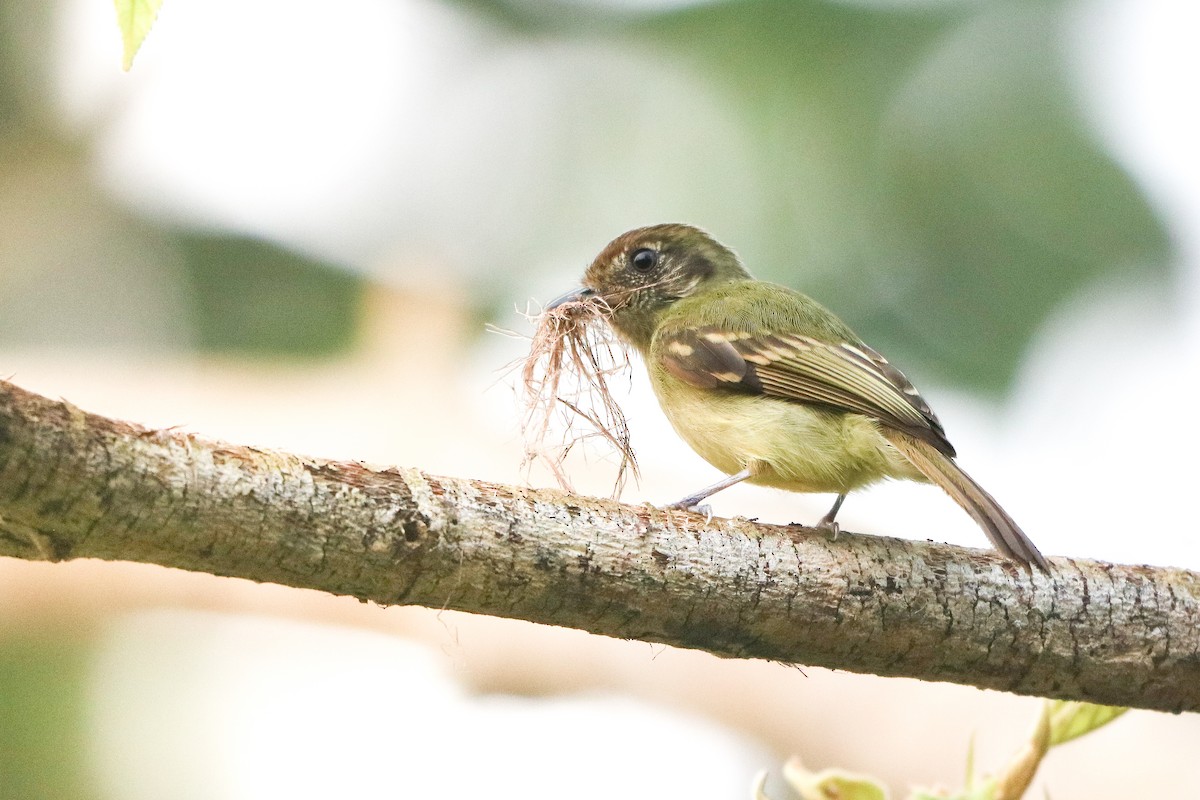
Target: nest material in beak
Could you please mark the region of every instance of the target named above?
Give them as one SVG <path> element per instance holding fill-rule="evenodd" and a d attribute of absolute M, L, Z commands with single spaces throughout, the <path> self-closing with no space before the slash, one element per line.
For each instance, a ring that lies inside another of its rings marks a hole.
<path fill-rule="evenodd" d="M 628 349 L 618 341 L 608 323 L 609 307 L 589 290 L 577 290 L 550 303 L 536 318 L 537 326 L 521 374 L 525 398 L 524 438 L 526 443 L 525 466 L 539 460 L 548 467 L 564 490 L 573 491 L 563 465 L 572 448 L 581 441 L 598 438 L 614 449 L 621 456 L 612 496 L 618 497 L 629 475 L 638 476 L 637 462 L 631 446 L 627 420 L 610 389 L 610 380 L 619 373 L 627 373 L 630 365 Z M 550 442 L 561 425 L 561 437 L 557 443 Z"/>

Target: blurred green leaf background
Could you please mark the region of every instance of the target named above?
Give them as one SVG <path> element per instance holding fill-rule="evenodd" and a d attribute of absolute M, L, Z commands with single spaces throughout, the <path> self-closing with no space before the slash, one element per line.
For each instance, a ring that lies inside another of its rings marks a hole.
<path fill-rule="evenodd" d="M 720 237 L 740 250 L 757 275 L 804 289 L 840 311 L 876 346 L 953 380 L 992 392 L 1004 391 L 1031 336 L 1048 312 L 1090 284 L 1115 275 L 1162 282 L 1170 262 L 1169 238 L 1135 185 L 1088 131 L 1063 61 L 1064 6 L 1051 3 L 856 4 L 744 1 L 632 10 L 585 3 L 468 3 L 454 6 L 460 18 L 506 48 L 538 50 L 539 68 L 555 69 L 555 43 L 611 48 L 616 55 L 634 54 L 643 75 L 610 75 L 601 50 L 591 75 L 563 78 L 554 89 L 572 94 L 561 116 L 550 98 L 526 119 L 505 119 L 502 136 L 533 138 L 547 146 L 519 154 L 543 182 L 495 189 L 484 176 L 475 203 L 503 204 L 506 192 L 560 197 L 568 203 L 562 215 L 506 218 L 497 206 L 480 229 L 501 229 L 497 260 L 482 261 L 489 247 L 450 238 L 470 219 L 436 223 L 422 244 L 452 255 L 445 267 L 479 287 L 474 303 L 512 306 L 529 286 L 528 267 L 551 271 L 541 251 L 571 249 L 574 264 L 618 229 L 587 217 L 627 219 L 627 227 L 692 211 Z M 354 341 L 354 292 L 343 275 L 378 269 L 379 253 L 398 245 L 379 224 L 376 252 L 303 258 L 304 243 L 263 229 L 256 244 L 237 234 L 190 233 L 187 219 L 148 221 L 142 215 L 132 223 L 183 264 L 186 279 L 174 339 L 198 349 L 325 353 Z M 10 185 L 4 200 L 8 222 L 72 227 L 71 205 L 37 195 L 56 189 L 73 197 L 97 193 L 87 137 L 55 125 L 51 78 L 33 67 L 48 60 L 53 11 L 15 2 L 4 11 L 7 70 L 0 83 L 7 174 L 17 162 L 32 185 Z M 7 319 L 14 305 L 54 304 L 39 284 L 13 281 L 23 232 L 8 235 Z M 427 187 L 396 182 L 365 202 L 419 206 Z M 78 272 L 109 269 L 76 251 L 56 255 L 66 283 Z M 101 189 L 89 212 L 123 215 Z M 289 327 L 294 305 L 314 311 L 305 330 Z M 678 96 L 692 88 L 705 93 L 715 111 Z M 628 79 L 588 97 L 592 80 Z M 273 287 L 269 303 L 253 296 L 255 285 Z M 402 280 L 403 265 L 386 267 L 383 279 Z M 258 309 L 262 319 L 247 325 L 243 303 Z M 518 95 L 510 104 L 518 115 L 531 106 Z M 463 131 L 459 144 L 469 150 L 479 146 Z M 447 183 L 471 182 L 472 176 L 446 175 Z M 515 210 L 543 202 L 517 197 Z M 208 59 L 226 57 L 215 42 Z M 213 125 L 245 124 L 233 117 Z M 323 157 L 315 141 L 309 158 Z"/>
<path fill-rule="evenodd" d="M 130 74 L 121 73 L 122 50 L 110 3 L 10 1 L 0 6 L 0 374 L 8 374 L 4 353 L 69 354 L 102 367 L 113 352 L 268 372 L 280 365 L 353 363 L 370 337 L 371 299 L 381 292 L 416 293 L 401 315 L 416 320 L 432 296 L 467 319 L 459 369 L 488 352 L 481 319 L 514 327 L 512 307 L 570 288 L 593 253 L 625 228 L 675 219 L 700 224 L 740 252 L 755 275 L 802 289 L 838 311 L 865 339 L 916 375 L 1000 402 L 1006 397 L 1035 337 L 1055 312 L 1098 286 L 1135 285 L 1165 297 L 1176 282 L 1174 240 L 1139 185 L 1117 161 L 1088 117 L 1073 47 L 1082 3 L 751 0 L 687 3 L 494 0 L 358 0 L 339 10 L 314 2 L 166 3 Z M 83 686 L 92 628 L 51 626 L 45 637 L 29 638 L 40 617 L 29 610 L 0 627 L 0 799 L 109 797 L 86 779 Z M 429 346 L 423 316 L 396 345 L 410 354 Z M 395 391 L 435 407 L 443 396 L 416 381 Z M 395 370 L 423 377 L 431 367 L 422 361 Z"/>

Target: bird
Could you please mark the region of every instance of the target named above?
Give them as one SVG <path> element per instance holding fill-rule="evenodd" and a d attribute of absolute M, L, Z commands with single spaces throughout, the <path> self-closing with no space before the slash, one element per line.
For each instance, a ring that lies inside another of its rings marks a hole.
<path fill-rule="evenodd" d="M 598 303 L 616 335 L 641 355 L 659 405 L 676 432 L 693 450 L 726 477 L 669 506 L 697 511 L 708 496 L 743 481 L 798 492 L 837 494 L 836 502 L 817 525 L 837 535 L 836 515 L 849 492 L 888 478 L 934 483 L 942 489 L 977 522 L 999 554 L 1026 568 L 1050 572 L 1048 561 L 1001 505 L 957 464 L 955 451 L 934 411 L 904 374 L 858 337 L 840 318 L 813 299 L 788 287 L 753 278 L 735 252 L 698 227 L 678 222 L 638 228 L 619 235 L 600 251 L 585 272 L 580 286 L 547 305 L 548 309 L 570 302 Z"/>

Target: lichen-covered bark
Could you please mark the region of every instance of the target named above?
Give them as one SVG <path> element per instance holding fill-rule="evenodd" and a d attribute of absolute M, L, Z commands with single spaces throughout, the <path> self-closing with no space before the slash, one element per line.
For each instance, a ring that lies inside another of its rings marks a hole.
<path fill-rule="evenodd" d="M 99 417 L 0 382 L 0 555 L 49 560 L 84 558 L 137 561 L 349 595 L 383 604 L 415 604 L 503 616 L 698 649 L 729 657 L 756 657 L 880 674 L 957 682 L 1021 693 L 1175 711 L 1200 709 L 1200 574 L 1055 558 L 1053 576 L 1031 575 L 987 552 L 878 537 L 843 535 L 835 543 L 819 532 L 667 512 L 567 494 L 429 475 L 414 469 L 383 469 L 211 442 L 176 431 L 156 431 Z"/>

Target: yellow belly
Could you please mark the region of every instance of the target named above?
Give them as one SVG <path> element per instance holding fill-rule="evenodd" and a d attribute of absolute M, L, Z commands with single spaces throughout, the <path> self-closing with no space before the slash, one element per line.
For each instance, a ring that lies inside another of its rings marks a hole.
<path fill-rule="evenodd" d="M 704 459 L 727 475 L 749 468 L 753 473 L 748 482 L 802 492 L 844 493 L 888 477 L 927 480 L 881 434 L 875 421 L 858 414 L 834 412 L 766 396 L 721 393 L 695 388 L 661 373 L 651 378 L 661 406 L 678 434 Z"/>

